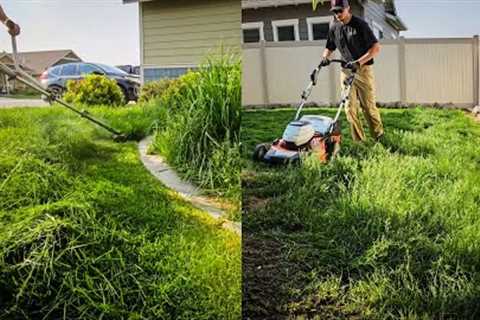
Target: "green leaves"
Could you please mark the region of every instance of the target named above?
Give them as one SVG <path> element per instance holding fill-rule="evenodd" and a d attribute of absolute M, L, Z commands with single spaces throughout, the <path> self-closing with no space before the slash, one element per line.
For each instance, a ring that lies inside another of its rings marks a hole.
<path fill-rule="evenodd" d="M 319 3 L 323 5 L 323 3 L 326 1 L 324 0 L 312 0 L 312 7 L 314 11 L 315 11 Z"/>
<path fill-rule="evenodd" d="M 239 173 L 240 169 L 239 156 L 239 141 L 241 102 L 241 63 L 236 55 L 221 54 L 207 57 L 204 63 L 195 71 L 190 71 L 171 84 L 159 100 L 160 105 L 168 111 L 168 115 L 157 134 L 155 143 L 156 149 L 189 178 L 193 180 L 205 189 L 230 198 L 239 199 L 240 191 Z"/>
<path fill-rule="evenodd" d="M 89 106 L 100 105 L 117 107 L 125 104 L 125 98 L 122 90 L 116 82 L 115 80 L 106 77 L 102 75 L 91 74 L 86 76 L 84 79 L 77 81 L 67 81 L 67 91 L 64 96 L 66 102 Z"/>

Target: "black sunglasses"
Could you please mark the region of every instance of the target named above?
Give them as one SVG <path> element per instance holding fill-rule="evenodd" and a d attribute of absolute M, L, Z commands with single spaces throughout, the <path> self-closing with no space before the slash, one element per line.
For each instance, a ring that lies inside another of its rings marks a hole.
<path fill-rule="evenodd" d="M 332 13 L 336 15 L 337 14 L 338 14 L 342 13 L 344 9 L 335 9 L 330 11 L 332 12 Z"/>

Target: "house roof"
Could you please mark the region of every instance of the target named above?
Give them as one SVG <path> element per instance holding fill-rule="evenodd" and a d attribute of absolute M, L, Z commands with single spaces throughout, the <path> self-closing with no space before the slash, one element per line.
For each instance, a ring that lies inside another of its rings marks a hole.
<path fill-rule="evenodd" d="M 242 9 L 253 9 L 265 7 L 274 7 L 292 5 L 307 4 L 307 3 L 311 4 L 313 0 L 242 0 Z M 372 0 L 381 3 L 385 6 L 386 15 L 385 20 L 390 24 L 396 29 L 400 31 L 406 31 L 407 27 L 406 26 L 397 14 L 395 5 L 394 0 Z M 356 0 L 362 5 L 367 1 L 365 0 Z M 330 2 L 330 0 L 324 0 L 323 2 L 326 3 Z M 123 0 L 126 1 L 133 1 L 131 0 Z M 323 1 L 318 1 L 321 3 Z"/>
<path fill-rule="evenodd" d="M 242 0 L 242 8 L 245 9 L 255 8 L 268 7 L 273 7 L 291 5 L 295 5 L 308 3 L 312 3 L 312 0 Z"/>
<path fill-rule="evenodd" d="M 0 52 L 0 60 L 2 60 L 6 59 L 8 61 L 3 61 L 3 63 L 9 65 L 13 66 L 14 65 L 14 61 L 11 54 L 10 54 L 6 52 Z M 29 73 L 33 73 L 35 71 L 25 65 L 20 63 L 20 67 L 25 71 Z"/>
<path fill-rule="evenodd" d="M 296 5 L 303 4 L 312 3 L 312 0 L 241 0 L 242 9 L 253 9 L 265 7 L 274 7 L 292 5 Z M 397 14 L 397 11 L 395 5 L 394 0 L 372 0 L 374 1 L 383 3 L 385 7 L 386 15 L 386 21 L 399 31 L 406 31 L 407 27 Z M 124 4 L 151 1 L 153 0 L 122 0 Z M 363 4 L 368 0 L 358 0 L 359 4 Z M 323 0 L 323 2 L 329 2 L 332 0 Z"/>
<path fill-rule="evenodd" d="M 124 4 L 129 3 L 135 3 L 140 2 L 153 1 L 151 0 L 122 0 Z"/>
<path fill-rule="evenodd" d="M 406 25 L 405 24 L 400 18 L 397 13 L 396 7 L 394 1 L 395 0 L 383 0 L 384 6 L 385 6 L 386 16 L 386 20 L 394 27 L 398 30 L 401 31 L 406 31 L 407 29 Z"/>
<path fill-rule="evenodd" d="M 71 50 L 52 50 L 48 51 L 21 52 L 18 53 L 19 61 L 22 65 L 28 66 L 35 74 L 39 74 L 58 62 L 63 59 L 75 61 L 82 61 L 80 57 Z"/>

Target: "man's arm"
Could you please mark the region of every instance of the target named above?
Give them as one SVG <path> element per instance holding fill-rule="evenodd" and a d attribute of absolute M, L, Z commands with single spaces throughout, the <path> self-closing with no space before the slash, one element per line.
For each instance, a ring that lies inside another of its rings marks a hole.
<path fill-rule="evenodd" d="M 331 54 L 332 56 L 333 51 L 332 51 L 327 48 L 326 47 L 323 53 L 322 58 L 323 59 L 330 59 Z"/>
<path fill-rule="evenodd" d="M 372 45 L 372 46 L 367 52 L 366 54 L 361 57 L 357 60 L 355 61 L 357 62 L 361 65 L 365 64 L 367 62 L 371 59 L 376 57 L 380 51 L 380 44 L 377 42 Z"/>
<path fill-rule="evenodd" d="M 0 4 L 0 22 L 5 23 L 5 22 L 8 18 L 3 10 L 3 9 Z"/>
<path fill-rule="evenodd" d="M 3 9 L 0 4 L 0 22 L 7 26 L 8 30 L 9 33 L 13 36 L 17 36 L 20 32 L 20 27 L 10 19 L 8 17 L 5 13 Z"/>

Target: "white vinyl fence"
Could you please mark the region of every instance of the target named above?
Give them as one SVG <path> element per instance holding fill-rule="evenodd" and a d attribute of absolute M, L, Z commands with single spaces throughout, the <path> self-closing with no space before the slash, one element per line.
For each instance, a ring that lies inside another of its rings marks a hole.
<path fill-rule="evenodd" d="M 471 38 L 411 39 L 385 40 L 381 42 L 381 51 L 374 64 L 377 89 L 377 102 L 384 104 L 431 104 L 448 105 L 460 108 L 470 108 L 479 104 L 480 85 L 479 80 L 480 67 L 479 58 L 479 36 Z M 310 73 L 319 62 L 325 45 L 325 41 L 311 41 L 274 43 L 264 42 L 243 45 L 243 67 L 242 102 L 244 106 L 283 105 L 299 103 L 301 92 L 308 83 Z M 311 96 L 310 101 L 318 105 L 331 105 L 337 103 L 340 96 L 339 66 L 322 69 L 318 83 Z"/>

